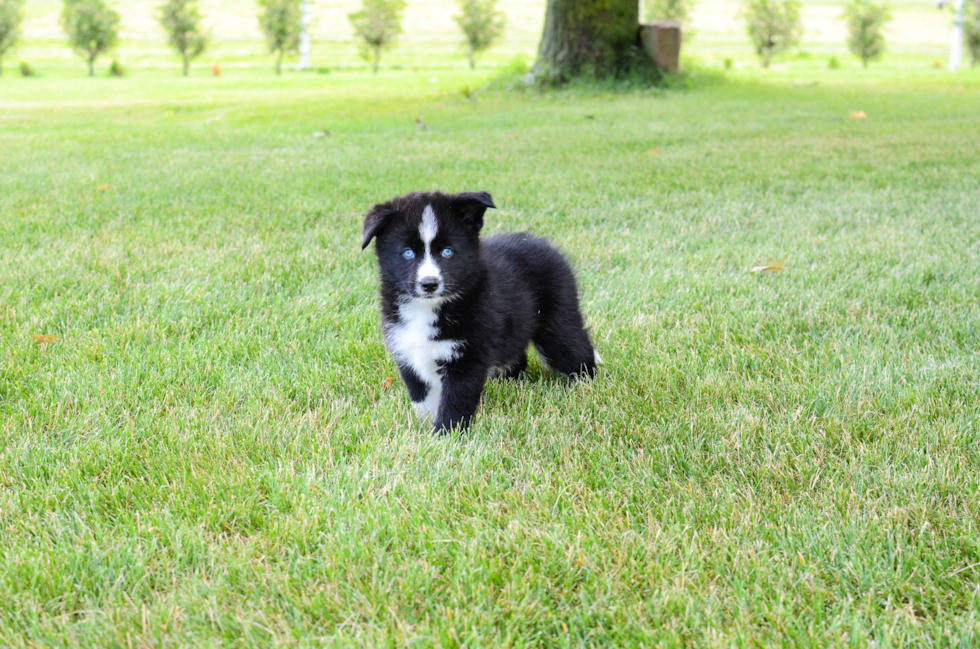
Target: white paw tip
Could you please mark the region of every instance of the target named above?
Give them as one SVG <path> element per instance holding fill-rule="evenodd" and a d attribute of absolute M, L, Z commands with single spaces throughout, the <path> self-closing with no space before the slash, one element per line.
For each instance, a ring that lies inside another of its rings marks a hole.
<path fill-rule="evenodd" d="M 604 363 L 603 359 L 602 358 L 599 354 L 598 352 L 595 348 L 593 349 L 594 353 L 594 363 L 597 365 L 603 365 Z"/>

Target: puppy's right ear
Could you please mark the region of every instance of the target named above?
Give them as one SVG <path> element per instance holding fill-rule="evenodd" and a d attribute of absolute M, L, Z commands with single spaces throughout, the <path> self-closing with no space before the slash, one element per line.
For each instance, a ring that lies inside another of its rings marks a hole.
<path fill-rule="evenodd" d="M 369 211 L 365 218 L 363 226 L 363 235 L 362 250 L 367 247 L 372 239 L 377 236 L 390 221 L 390 220 L 398 211 L 392 201 L 376 205 Z"/>

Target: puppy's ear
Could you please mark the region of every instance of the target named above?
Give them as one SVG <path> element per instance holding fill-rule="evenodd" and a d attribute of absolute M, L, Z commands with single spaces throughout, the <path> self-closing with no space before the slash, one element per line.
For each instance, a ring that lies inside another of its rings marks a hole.
<path fill-rule="evenodd" d="M 488 208 L 496 208 L 494 203 L 490 194 L 486 192 L 467 192 L 454 195 L 452 198 L 451 208 L 453 215 L 461 218 L 464 222 L 469 223 L 474 225 L 477 232 L 482 228 L 484 215 Z"/>
<path fill-rule="evenodd" d="M 368 213 L 365 218 L 363 226 L 363 235 L 362 250 L 366 248 L 374 237 L 377 236 L 390 221 L 393 216 L 399 212 L 393 201 L 388 202 L 375 205 Z"/>

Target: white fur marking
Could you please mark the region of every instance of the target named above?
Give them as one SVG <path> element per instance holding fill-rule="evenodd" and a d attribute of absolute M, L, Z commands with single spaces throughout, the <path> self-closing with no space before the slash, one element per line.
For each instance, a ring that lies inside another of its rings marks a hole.
<path fill-rule="evenodd" d="M 419 227 L 419 231 L 420 237 L 425 245 L 428 253 L 428 247 L 434 239 L 438 232 L 438 225 L 434 211 L 430 204 L 424 209 L 422 221 Z"/>
<path fill-rule="evenodd" d="M 596 348 L 593 348 L 594 354 L 594 363 L 597 365 L 603 365 L 604 363 Z"/>
<path fill-rule="evenodd" d="M 419 281 L 423 278 L 428 277 L 435 277 L 442 283 L 442 275 L 439 267 L 434 260 L 431 251 L 431 244 L 438 233 L 438 225 L 434 211 L 430 204 L 424 209 L 422 221 L 419 227 L 419 235 L 424 245 L 425 250 L 423 262 L 418 268 L 417 277 Z"/>
<path fill-rule="evenodd" d="M 442 382 L 440 377 L 439 383 L 431 388 L 425 400 L 424 406 L 433 420 L 437 416 L 441 402 Z"/>
<path fill-rule="evenodd" d="M 418 267 L 418 279 L 420 282 L 422 278 L 429 277 L 437 277 L 441 283 L 442 278 L 441 271 L 437 265 L 434 262 L 428 250 L 422 264 Z"/>
<path fill-rule="evenodd" d="M 441 402 L 442 383 L 443 379 L 439 372 L 440 364 L 445 363 L 455 358 L 459 342 L 452 340 L 435 340 L 437 335 L 438 309 L 442 302 L 439 298 L 426 300 L 412 300 L 398 306 L 400 321 L 386 326 L 385 337 L 388 348 L 396 359 L 410 367 L 429 389 L 424 402 L 412 402 L 417 412 L 428 411 L 431 416 L 436 416 Z"/>

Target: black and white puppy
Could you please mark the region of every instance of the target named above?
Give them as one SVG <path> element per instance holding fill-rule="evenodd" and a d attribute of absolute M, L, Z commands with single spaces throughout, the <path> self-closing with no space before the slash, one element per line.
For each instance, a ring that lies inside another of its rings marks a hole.
<path fill-rule="evenodd" d="M 435 192 L 409 194 L 375 206 L 364 218 L 362 250 L 376 237 L 376 252 L 380 270 L 382 322 L 386 346 L 393 355 L 417 413 L 431 415 L 436 431 L 467 428 L 476 410 L 487 376 L 516 377 L 527 368 L 527 346 L 533 342 L 542 360 L 552 369 L 573 379 L 583 375 L 593 376 L 601 359 L 591 343 L 580 312 L 575 278 L 568 262 L 550 243 L 526 233 L 499 234 L 482 241 L 479 236 L 486 209 L 496 207 L 487 192 L 450 195 Z"/>

